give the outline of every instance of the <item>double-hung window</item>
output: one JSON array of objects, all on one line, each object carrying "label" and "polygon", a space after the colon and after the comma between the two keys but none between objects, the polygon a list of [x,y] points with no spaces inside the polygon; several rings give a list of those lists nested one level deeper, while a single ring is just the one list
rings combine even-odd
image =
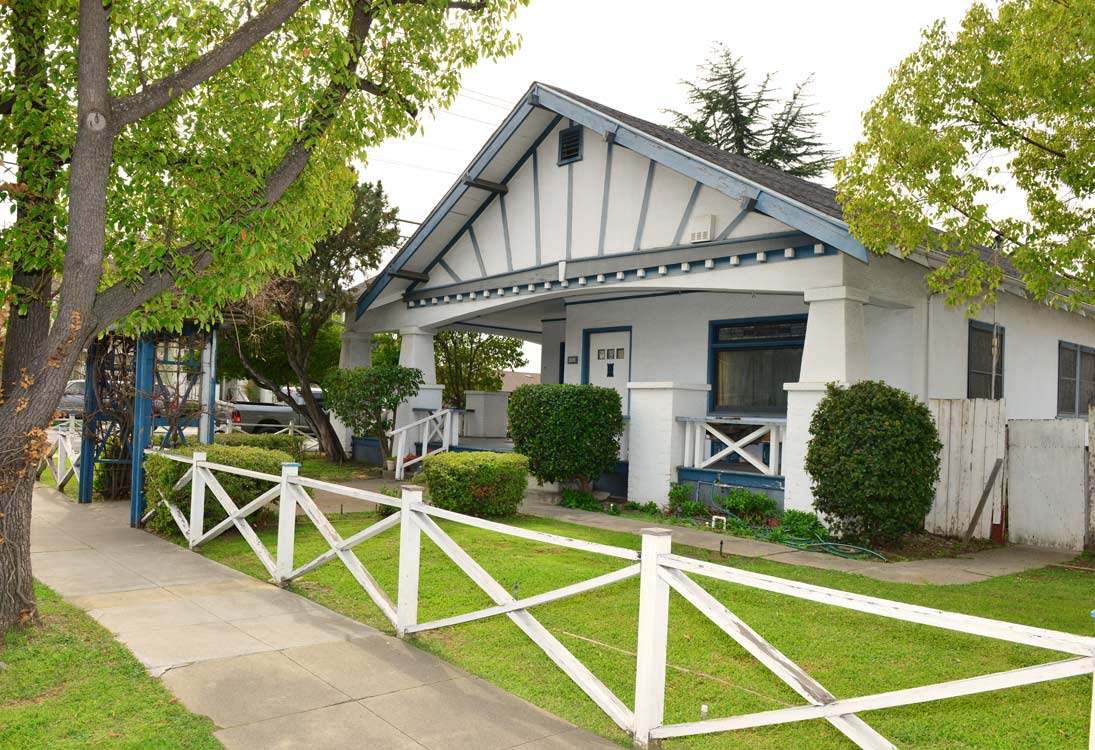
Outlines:
[{"label": "double-hung window", "polygon": [[1058,362],[1057,405],[1058,415],[1064,417],[1086,417],[1089,409],[1095,402],[1095,349],[1062,341],[1059,344]]},{"label": "double-hung window", "polygon": [[798,381],[806,329],[806,316],[796,316],[733,321],[711,322],[711,361],[712,407],[714,411],[743,414],[786,414],[787,400],[784,384]]},{"label": "double-hung window", "polygon": [[978,321],[969,321],[967,384],[967,398],[1001,399],[1003,395],[1004,331],[1002,326],[996,326]]}]

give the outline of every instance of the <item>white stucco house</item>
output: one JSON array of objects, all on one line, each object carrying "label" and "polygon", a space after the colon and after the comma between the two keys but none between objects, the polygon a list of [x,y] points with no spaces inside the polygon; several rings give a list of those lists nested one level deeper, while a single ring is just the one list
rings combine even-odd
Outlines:
[{"label": "white stucco house", "polygon": [[[542,382],[592,383],[618,389],[629,423],[615,489],[635,500],[664,502],[671,481],[757,486],[782,499],[786,507],[811,508],[810,480],[802,469],[810,419],[827,383],[879,379],[926,398],[1005,397],[1009,419],[1082,415],[1095,396],[1095,326],[1086,311],[1067,313],[1029,300],[1011,267],[998,303],[972,319],[928,291],[924,275],[941,261],[933,256],[870,255],[849,233],[832,190],[728,153],[552,86],[533,85],[417,231],[363,293],[344,339],[343,366],[368,365],[372,333],[397,330],[403,336],[402,363],[423,369],[428,385],[398,417],[400,424],[441,405],[441,386],[434,385],[432,334],[448,326],[514,336],[542,344]],[[994,374],[993,325],[999,340]]]}]

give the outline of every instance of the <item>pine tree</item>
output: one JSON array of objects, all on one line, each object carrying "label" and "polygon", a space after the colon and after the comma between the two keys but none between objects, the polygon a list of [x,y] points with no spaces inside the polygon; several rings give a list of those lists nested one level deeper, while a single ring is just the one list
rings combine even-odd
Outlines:
[{"label": "pine tree", "polygon": [[827,148],[817,130],[821,115],[810,102],[808,89],[812,79],[808,78],[794,87],[790,97],[782,100],[772,86],[773,74],[767,73],[758,84],[751,84],[741,58],[733,55],[729,49],[719,45],[703,67],[699,81],[682,81],[688,90],[688,101],[693,110],[692,115],[666,109],[674,118],[673,127],[683,134],[730,152],[741,155],[796,176],[817,177],[830,170],[836,153]]}]

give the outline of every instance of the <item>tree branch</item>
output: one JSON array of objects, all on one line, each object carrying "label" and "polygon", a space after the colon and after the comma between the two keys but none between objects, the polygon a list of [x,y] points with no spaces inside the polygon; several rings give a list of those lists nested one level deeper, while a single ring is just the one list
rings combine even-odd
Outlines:
[{"label": "tree branch", "polygon": [[406,112],[413,118],[417,118],[418,114],[418,109],[410,99],[385,85],[375,83],[366,79],[359,79],[359,86],[362,91],[371,95],[384,98],[390,96],[394,96],[401,104]]},{"label": "tree branch", "polygon": [[991,107],[986,103],[982,101],[972,94],[969,95],[970,100],[987,112],[992,121],[1013,134],[1029,145],[1044,151],[1061,159],[1067,159],[1066,154],[1028,136],[1015,126],[1005,120]]},{"label": "tree branch", "polygon": [[[472,11],[478,11],[484,9],[487,5],[486,0],[481,0],[469,2],[458,0],[451,0],[444,6],[448,9],[452,9]],[[432,0],[390,0],[390,5],[428,5],[435,4]]]},{"label": "tree branch", "polygon": [[306,0],[275,0],[257,15],[243,24],[222,42],[211,50],[169,76],[164,77],[135,93],[118,100],[114,106],[115,121],[114,128],[116,132],[128,125],[161,109],[188,91],[204,82],[229,65],[288,21],[302,6]]},{"label": "tree branch", "polygon": [[0,116],[5,115],[10,115],[12,112],[15,99],[15,94],[5,94],[0,96]]}]

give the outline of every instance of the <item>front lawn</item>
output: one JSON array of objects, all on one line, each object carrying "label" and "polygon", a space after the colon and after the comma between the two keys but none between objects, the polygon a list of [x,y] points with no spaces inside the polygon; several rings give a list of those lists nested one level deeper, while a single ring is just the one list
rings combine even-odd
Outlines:
[{"label": "front lawn", "polygon": [[36,585],[41,624],[9,631],[0,641],[0,747],[23,750],[82,750],[89,747],[107,750],[203,750],[223,747],[213,736],[214,726],[210,720],[190,713],[172,697],[159,681],[150,676],[131,653],[91,618],[78,609],[66,604],[46,586]]},{"label": "front lawn", "polygon": [[[856,613],[702,578],[703,586],[839,697],[850,697],[961,678],[1066,658],[1059,654]],[[868,722],[901,748],[909,750],[970,750],[1032,748],[1059,750],[1086,748],[1091,701],[1091,678],[1077,678],[996,693],[866,714]],[[885,583],[850,574],[789,566],[769,561],[719,557],[718,553],[677,546],[677,553],[844,590],[1082,634],[1095,635],[1089,612],[1095,607],[1091,573],[1047,568],[964,586],[921,586]],[[670,621],[666,723],[699,720],[701,703],[709,705],[709,718],[803,704],[800,699],[674,593]],[[501,616],[418,635],[416,644],[570,721],[623,743],[627,738],[507,619]],[[638,580],[633,580],[535,608],[533,612],[557,638],[630,706],[633,702]],[[449,523],[444,529],[506,588],[528,596],[623,567],[623,561],[531,542]],[[824,721],[668,741],[666,748],[758,750],[843,750],[854,746]],[[478,609],[492,603],[424,537],[419,612],[422,621]],[[299,593],[372,626],[392,630],[337,559],[304,576],[291,587]],[[391,529],[354,550],[389,594],[395,598],[398,560],[398,530]],[[547,519],[519,517],[514,525],[632,548],[640,546],[639,536],[586,528]],[[206,555],[262,579],[269,577],[240,537],[232,534],[205,546]],[[296,541],[296,564],[303,564],[328,547],[302,518]],[[375,514],[356,514],[331,518],[344,538],[374,521]],[[259,532],[265,544],[273,550],[275,530]]]}]

